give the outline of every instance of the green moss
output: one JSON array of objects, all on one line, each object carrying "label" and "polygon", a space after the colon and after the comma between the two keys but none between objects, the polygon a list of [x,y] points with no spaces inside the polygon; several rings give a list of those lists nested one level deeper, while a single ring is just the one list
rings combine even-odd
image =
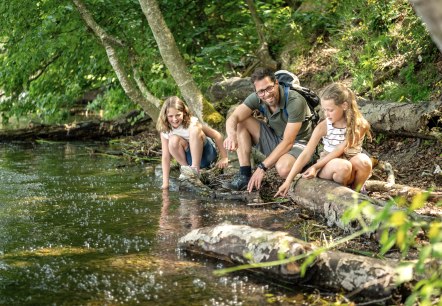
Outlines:
[{"label": "green moss", "polygon": [[203,103],[203,117],[205,121],[206,122],[210,125],[214,127],[219,128],[221,127],[225,120],[225,118],[215,109],[213,105],[206,100],[204,98]]}]

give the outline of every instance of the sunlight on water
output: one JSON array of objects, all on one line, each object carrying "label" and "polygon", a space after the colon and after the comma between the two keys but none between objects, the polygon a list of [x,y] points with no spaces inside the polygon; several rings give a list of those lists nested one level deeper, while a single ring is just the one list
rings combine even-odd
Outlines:
[{"label": "sunlight on water", "polygon": [[[52,144],[1,144],[0,151],[0,304],[134,304],[139,303],[147,305],[266,305],[272,289],[265,285],[257,283],[246,276],[215,277],[212,273],[214,268],[222,268],[224,264],[190,259],[176,250],[177,239],[193,228],[210,225],[228,219],[240,224],[247,224],[251,221],[249,212],[239,207],[236,214],[232,212],[232,204],[216,203],[204,203],[191,199],[179,198],[176,190],[164,195],[159,188],[161,184],[161,171],[154,165],[133,165],[123,159],[90,155],[88,148],[99,144],[56,143]],[[281,300],[285,294],[278,293]]]}]

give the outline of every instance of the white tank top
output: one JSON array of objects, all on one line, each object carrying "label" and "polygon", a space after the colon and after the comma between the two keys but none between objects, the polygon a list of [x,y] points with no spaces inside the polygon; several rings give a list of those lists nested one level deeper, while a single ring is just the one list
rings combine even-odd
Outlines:
[{"label": "white tank top", "polygon": [[327,134],[321,138],[324,146],[324,150],[329,153],[331,152],[340,144],[345,140],[346,132],[346,128],[337,128],[333,127],[332,123],[326,117]]},{"label": "white tank top", "polygon": [[[166,132],[162,132],[162,134],[165,139],[169,139],[170,135],[176,135],[181,137],[188,141],[189,141],[189,128],[185,128],[181,125],[177,128],[172,128],[171,132],[164,133]],[[196,117],[191,117],[190,124],[192,124],[198,122],[198,118]]]}]

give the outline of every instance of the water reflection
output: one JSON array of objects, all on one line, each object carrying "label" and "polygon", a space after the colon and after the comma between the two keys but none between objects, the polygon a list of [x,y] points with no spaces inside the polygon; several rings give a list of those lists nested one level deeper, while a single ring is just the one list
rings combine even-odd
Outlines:
[{"label": "water reflection", "polygon": [[3,145],[0,149],[0,305],[43,304],[100,304],[191,305],[263,305],[267,303],[266,295],[273,290],[266,285],[258,283],[243,275],[234,275],[221,278],[213,276],[214,263],[207,261],[198,261],[180,255],[176,248],[177,239],[192,229],[228,220],[236,224],[255,224],[262,219],[255,210],[232,203],[210,203],[184,197],[175,191],[160,191],[158,173],[141,165],[128,164],[123,160],[107,156],[91,155],[91,149],[100,144],[55,143],[31,145],[27,144]]}]

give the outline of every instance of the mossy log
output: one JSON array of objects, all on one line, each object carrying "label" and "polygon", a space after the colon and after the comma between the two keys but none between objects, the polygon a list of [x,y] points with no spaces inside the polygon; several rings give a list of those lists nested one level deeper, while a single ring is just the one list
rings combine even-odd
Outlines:
[{"label": "mossy log", "polygon": [[[394,269],[396,265],[395,262],[340,252],[327,251],[320,254],[308,267],[305,276],[300,275],[300,264],[302,260],[278,265],[256,268],[257,272],[284,282],[289,282],[295,286],[303,283],[320,288],[324,288],[338,292],[344,292],[350,296],[368,299],[381,299],[390,297],[396,288],[395,282],[396,278]],[[225,223],[215,226],[196,229],[179,239],[178,248],[193,253],[207,256],[235,264],[256,264],[290,258],[309,252],[315,249],[313,245],[300,241],[284,232],[273,232],[244,225],[235,225]]]},{"label": "mossy log", "polygon": [[108,139],[124,135],[134,135],[153,128],[151,119],[146,117],[134,120],[140,113],[134,110],[125,116],[114,121],[106,121],[94,120],[70,123],[71,124],[53,125],[31,124],[28,127],[14,130],[0,130],[0,139],[3,141],[15,141],[43,139],[56,140],[89,140]]}]

